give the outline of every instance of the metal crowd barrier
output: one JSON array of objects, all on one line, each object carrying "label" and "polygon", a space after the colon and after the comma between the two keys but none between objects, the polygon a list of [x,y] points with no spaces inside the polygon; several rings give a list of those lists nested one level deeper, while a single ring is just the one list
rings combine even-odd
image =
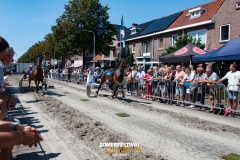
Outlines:
[{"label": "metal crowd barrier", "polygon": [[[171,82],[168,80],[156,82],[150,80],[147,87],[146,84],[145,80],[141,79],[135,80],[129,80],[127,77],[125,80],[126,89],[125,90],[128,96],[132,94],[136,97],[144,97],[158,99],[165,101],[165,103],[170,104],[179,102],[185,105],[194,105],[201,108],[209,109],[214,108],[212,109],[217,109],[217,113],[216,114],[218,115],[223,112],[224,108],[229,108],[229,103],[227,94],[227,90],[230,86],[226,87],[222,84],[212,84],[208,86],[207,83],[199,83],[196,85],[191,84],[190,82],[188,83],[185,82],[183,86],[184,90],[184,101],[180,100],[177,100],[175,94],[175,82]],[[157,86],[159,89],[159,95],[154,95],[153,91],[156,89]],[[240,103],[240,94],[238,94],[237,102],[236,102],[239,107]],[[231,112],[239,113],[240,111],[240,110],[236,110],[230,109]],[[210,105],[211,98],[210,100],[211,96],[213,97],[213,101],[214,105]],[[146,92],[149,87],[151,89],[150,94]],[[226,116],[226,114],[223,115]],[[240,91],[239,89],[238,92]]]},{"label": "metal crowd barrier", "polygon": [[[146,81],[142,79],[132,79],[124,78],[124,82],[120,85],[119,90],[123,89],[129,95],[133,94],[135,97],[152,98],[162,101],[167,104],[180,103],[186,106],[194,105],[201,108],[209,109],[213,108],[218,110],[217,115],[223,112],[223,108],[229,108],[229,102],[228,97],[227,90],[232,87],[239,87],[237,86],[230,86],[226,87],[222,84],[212,84],[209,86],[205,83],[198,83],[194,85],[189,82],[185,82],[182,86],[184,90],[184,101],[180,100],[182,99],[177,100],[175,94],[176,82],[172,82],[168,80],[160,81],[162,80],[150,80],[147,87],[146,85]],[[80,74],[72,74],[70,80],[75,83],[80,84],[86,84],[86,75]],[[68,79],[67,74],[52,73],[51,77],[58,80],[67,81]],[[102,89],[110,91],[107,82],[102,85]],[[239,93],[236,101],[238,107],[240,104],[240,94]],[[239,113],[239,110],[228,109],[232,112]],[[213,96],[213,101],[214,105],[211,105],[211,96]],[[155,94],[156,89],[158,93]],[[227,113],[223,115],[226,116]],[[239,90],[236,91],[239,92]]]}]

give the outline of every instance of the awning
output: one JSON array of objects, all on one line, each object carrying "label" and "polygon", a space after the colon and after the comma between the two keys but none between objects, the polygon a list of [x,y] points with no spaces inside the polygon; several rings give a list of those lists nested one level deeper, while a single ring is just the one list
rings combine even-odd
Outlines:
[{"label": "awning", "polygon": [[217,49],[221,47],[223,45],[216,45],[218,46],[214,46],[212,50],[212,51]]}]

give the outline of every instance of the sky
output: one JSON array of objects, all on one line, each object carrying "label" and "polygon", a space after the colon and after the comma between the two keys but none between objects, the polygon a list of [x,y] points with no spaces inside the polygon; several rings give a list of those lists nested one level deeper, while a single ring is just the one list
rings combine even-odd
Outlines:
[{"label": "sky", "polygon": [[[51,26],[55,25],[56,19],[62,15],[64,11],[64,5],[68,4],[69,0],[0,0],[0,36],[4,37],[14,49],[17,54],[14,56],[14,60],[16,60],[22,55],[33,45],[39,41],[43,41],[46,34],[51,33]],[[113,24],[121,24],[121,16],[123,14],[124,26],[128,28],[134,23],[140,24],[187,9],[195,6],[213,1],[214,0],[99,0],[103,7],[104,6],[108,5],[109,11],[109,21]]]}]

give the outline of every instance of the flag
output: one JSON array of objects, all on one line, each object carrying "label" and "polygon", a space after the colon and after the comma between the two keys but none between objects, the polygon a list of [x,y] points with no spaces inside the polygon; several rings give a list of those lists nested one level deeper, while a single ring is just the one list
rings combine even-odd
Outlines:
[{"label": "flag", "polygon": [[125,48],[125,42],[124,37],[125,39],[124,25],[123,21],[123,17],[122,15],[121,24],[120,32],[121,36],[120,34],[121,38],[121,42],[123,42],[123,48]]}]

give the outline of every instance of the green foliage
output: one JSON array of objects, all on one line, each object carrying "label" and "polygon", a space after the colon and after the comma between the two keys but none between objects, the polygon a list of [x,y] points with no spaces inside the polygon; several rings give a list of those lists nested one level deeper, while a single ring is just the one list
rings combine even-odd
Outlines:
[{"label": "green foliage", "polygon": [[83,55],[83,65],[85,65],[85,52],[87,51],[93,54],[93,33],[88,32],[82,30],[88,30],[94,32],[95,36],[95,53],[97,54],[101,52],[106,55],[109,54],[110,50],[116,49],[112,45],[114,38],[113,38],[117,33],[117,28],[109,22],[108,6],[102,6],[99,0],[73,0],[68,2],[65,6],[65,10],[63,14],[56,20],[56,25],[52,26],[52,33],[46,34],[44,41],[39,42],[30,47],[29,50],[18,59],[18,62],[30,62],[34,61],[38,55],[43,55],[45,59],[50,59],[55,53],[55,57],[58,59],[62,58],[63,59],[71,58],[76,55]]},{"label": "green foliage", "polygon": [[199,38],[198,40],[194,39],[193,38],[188,36],[189,35],[183,35],[185,36],[180,35],[176,41],[175,45],[173,46],[168,47],[166,50],[166,52],[163,52],[161,56],[160,54],[160,57],[163,56],[167,55],[176,51],[180,49],[186,45],[191,42],[198,47],[202,49],[206,48],[205,47],[205,46],[206,45],[201,43],[201,39]]},{"label": "green foliage", "polygon": [[231,153],[225,156],[220,157],[224,159],[227,160],[240,160],[240,155],[234,154],[235,153]]},{"label": "green foliage", "polygon": [[117,113],[116,115],[120,117],[129,117],[131,115],[124,113]]},{"label": "green foliage", "polygon": [[89,99],[79,99],[82,101],[89,101]]}]

